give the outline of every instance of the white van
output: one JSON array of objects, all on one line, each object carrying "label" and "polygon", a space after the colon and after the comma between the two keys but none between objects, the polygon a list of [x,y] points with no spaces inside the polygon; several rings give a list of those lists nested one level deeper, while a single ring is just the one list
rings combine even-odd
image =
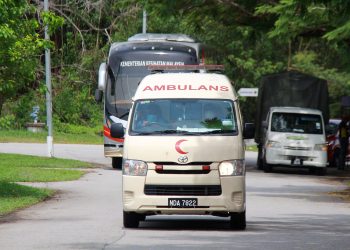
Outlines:
[{"label": "white van", "polygon": [[263,165],[265,171],[268,172],[275,166],[280,165],[301,168],[309,168],[320,174],[326,173],[327,159],[327,146],[326,142],[324,121],[321,110],[295,107],[271,107],[264,125],[265,129],[263,155]]},{"label": "white van", "polygon": [[237,95],[231,83],[227,77],[221,74],[211,73],[159,73],[147,76],[141,81],[135,95],[125,135],[121,124],[114,124],[110,130],[113,137],[125,137],[123,160],[123,199],[124,227],[129,228],[138,227],[140,221],[144,220],[146,216],[161,214],[178,214],[211,215],[230,217],[230,224],[233,229],[246,229],[245,170],[243,132],[249,139],[253,137],[254,129],[247,124],[247,130],[243,131],[241,114],[237,100]]}]

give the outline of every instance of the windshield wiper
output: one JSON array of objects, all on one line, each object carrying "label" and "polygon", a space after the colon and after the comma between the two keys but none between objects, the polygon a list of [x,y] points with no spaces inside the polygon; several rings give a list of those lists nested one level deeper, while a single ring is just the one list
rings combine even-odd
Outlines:
[{"label": "windshield wiper", "polygon": [[164,130],[154,131],[151,133],[158,134],[177,134],[181,133],[181,135],[183,131],[181,131],[172,129],[170,130]]},{"label": "windshield wiper", "polygon": [[133,135],[154,135],[161,134],[159,135],[166,134],[173,134],[190,135],[200,135],[217,134],[235,133],[235,130],[214,130],[202,132],[195,132],[183,130],[175,130],[171,129],[173,130],[161,130],[146,132],[133,132]]},{"label": "windshield wiper", "polygon": [[132,135],[149,135],[153,134],[153,132],[132,132]]},{"label": "windshield wiper", "polygon": [[134,130],[133,134],[136,135],[146,135],[161,134],[177,134],[182,131],[172,130],[157,130],[157,131],[141,132],[135,132]]},{"label": "windshield wiper", "polygon": [[196,134],[202,134],[200,135],[207,134],[224,134],[237,132],[234,130],[222,130],[218,129],[218,130],[207,131],[198,133]]}]

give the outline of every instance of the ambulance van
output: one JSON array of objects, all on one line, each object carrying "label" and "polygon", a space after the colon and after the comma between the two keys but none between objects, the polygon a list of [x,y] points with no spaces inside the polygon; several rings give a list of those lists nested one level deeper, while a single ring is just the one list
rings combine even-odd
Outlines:
[{"label": "ambulance van", "polygon": [[125,140],[124,145],[122,175],[123,219],[124,228],[135,228],[139,226],[139,222],[145,220],[146,216],[163,214],[170,215],[186,214],[191,215],[209,215],[229,217],[228,223],[232,229],[246,229],[246,202],[244,146],[243,138],[253,138],[254,128],[246,124],[246,129],[244,129],[236,93],[229,79],[224,75],[217,73],[158,73],[146,76],[140,83],[134,97],[125,133],[122,124],[117,123],[112,125],[111,136],[120,138],[124,136]]}]

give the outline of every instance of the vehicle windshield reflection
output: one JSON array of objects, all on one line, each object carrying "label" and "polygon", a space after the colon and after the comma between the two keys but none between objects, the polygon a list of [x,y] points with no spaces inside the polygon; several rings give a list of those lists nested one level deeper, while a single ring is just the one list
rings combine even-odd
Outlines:
[{"label": "vehicle windshield reflection", "polygon": [[136,102],[131,122],[130,133],[132,135],[166,134],[198,135],[203,134],[234,134],[238,132],[237,129],[236,117],[234,115],[234,106],[232,101],[228,100],[213,100],[191,99],[160,99],[158,100],[140,100]]}]

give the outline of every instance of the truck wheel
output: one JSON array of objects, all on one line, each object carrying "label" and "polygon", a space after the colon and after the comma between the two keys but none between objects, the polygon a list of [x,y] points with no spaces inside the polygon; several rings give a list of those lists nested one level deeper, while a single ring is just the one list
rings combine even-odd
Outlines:
[{"label": "truck wheel", "polygon": [[261,146],[258,146],[258,150],[257,165],[257,169],[259,170],[263,170],[263,164],[262,155],[262,151]]},{"label": "truck wheel", "polygon": [[239,213],[231,213],[230,218],[230,227],[231,229],[240,230],[245,230],[246,226],[246,211]]},{"label": "truck wheel", "polygon": [[122,157],[113,157],[112,160],[112,167],[115,169],[122,169]]},{"label": "truck wheel", "polygon": [[127,212],[123,211],[123,223],[125,228],[137,228],[139,225],[140,220],[140,216],[137,213],[133,212]]},{"label": "truck wheel", "polygon": [[326,174],[327,172],[327,171],[326,167],[320,167],[322,168],[318,167],[320,168],[316,168],[316,173],[318,176],[322,176]]},{"label": "truck wheel", "polygon": [[263,169],[265,173],[269,173],[272,172],[272,165],[267,163],[265,158],[263,161]]}]

